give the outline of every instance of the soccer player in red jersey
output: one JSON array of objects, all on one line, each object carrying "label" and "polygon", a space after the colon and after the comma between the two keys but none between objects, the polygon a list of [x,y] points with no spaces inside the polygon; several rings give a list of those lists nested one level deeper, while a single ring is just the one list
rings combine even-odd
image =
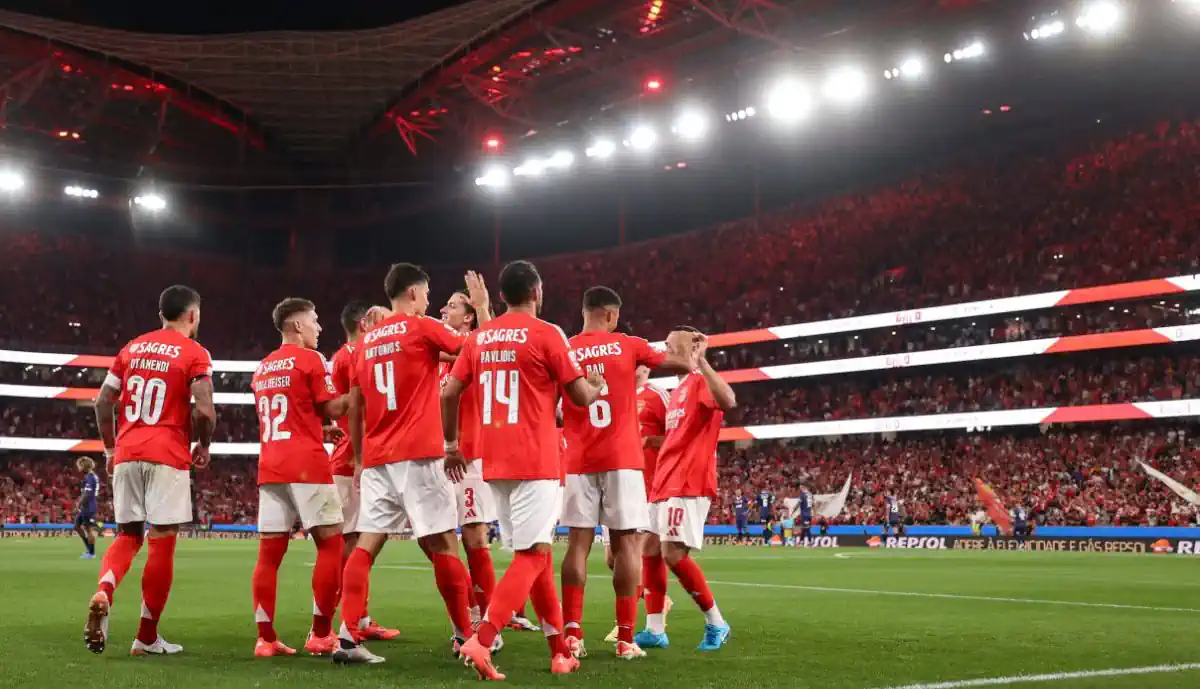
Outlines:
[{"label": "soccer player in red jersey", "polygon": [[446,470],[453,480],[461,481],[467,469],[458,438],[460,401],[467,386],[479,385],[483,474],[492,491],[505,545],[515,550],[514,558],[496,588],[484,621],[460,651],[484,679],[504,679],[492,664],[490,646],[517,608],[530,596],[550,646],[552,673],[567,673],[579,668],[579,661],[570,654],[562,637],[562,622],[549,547],[561,509],[562,479],[555,410],[561,389],[578,405],[586,406],[598,399],[603,382],[598,376],[588,381],[573,358],[565,336],[559,328],[537,318],[543,295],[541,278],[530,262],[518,261],[508,264],[500,274],[500,291],[509,311],[473,332],[466,344],[442,390],[442,422],[446,456]]},{"label": "soccer player in red jersey", "polygon": [[[195,339],[200,319],[200,296],[193,288],[177,285],[165,289],[158,298],[162,328],[135,338],[120,351],[108,373],[95,402],[95,415],[107,458],[107,472],[113,483],[113,502],[118,535],[105,554],[100,569],[99,588],[90,601],[85,631],[86,647],[96,654],[105,651],[109,618],[114,593],[142,545],[148,523],[149,554],[142,578],[142,614],[131,655],[179,653],[183,647],[166,642],[158,633],[158,623],[168,599],[173,578],[174,555],[179,525],[192,521],[189,468],[207,466],[216,416],[213,399],[211,356]],[[193,432],[198,444],[189,452]]]},{"label": "soccer player in red jersey", "polygon": [[[655,505],[656,528],[666,564],[703,612],[706,619],[705,634],[697,650],[716,651],[728,640],[730,629],[715,603],[702,570],[688,555],[703,546],[703,531],[711,501],[717,495],[716,450],[724,413],[737,405],[733,389],[712,368],[706,358],[707,340],[697,332],[695,336],[693,369],[671,394],[666,416],[666,435],[657,457],[651,499]],[[669,643],[664,629],[649,628],[637,634],[636,641],[641,647],[664,647]]]},{"label": "soccer player in red jersey", "polygon": [[281,335],[281,346],[262,360],[250,381],[260,422],[260,450],[258,466],[259,500],[258,516],[259,554],[252,580],[255,619],[259,632],[254,651],[256,658],[297,653],[278,639],[274,625],[278,571],[287,550],[293,525],[298,518],[317,546],[317,555],[313,573],[313,623],[304,647],[311,655],[327,655],[334,650],[337,640],[331,628],[340,585],[342,540],[342,511],[330,469],[329,456],[323,445],[323,420],[344,417],[349,402],[335,390],[324,358],[316,349],[321,329],[313,302],[290,297],[277,304],[272,313],[273,324]]},{"label": "soccer player in red jersey", "polygon": [[[358,541],[358,516],[360,508],[360,489],[355,480],[355,469],[354,458],[348,435],[349,429],[347,416],[343,416],[336,420],[338,432],[334,450],[330,457],[333,479],[342,506],[344,546],[342,564],[343,568]],[[340,319],[345,335],[345,342],[332,359],[332,378],[335,389],[339,395],[348,395],[350,388],[350,379],[356,343],[361,334],[371,325],[367,315],[373,306],[366,301],[354,300],[344,306]],[[358,630],[364,640],[389,640],[397,638],[401,630],[382,626],[371,617],[368,608],[369,600],[364,600],[364,614],[358,623]]]},{"label": "soccer player in red jersey", "polygon": [[584,407],[565,400],[563,407],[567,475],[561,524],[570,529],[568,550],[562,565],[563,611],[567,646],[577,658],[586,655],[581,624],[588,558],[598,526],[606,526],[613,555],[613,586],[616,594],[617,656],[627,660],[646,656],[633,642],[642,554],[642,533],[650,528],[643,470],[644,463],[637,415],[636,370],[639,365],[688,371],[691,339],[687,352],[658,352],[646,340],[615,332],[620,316],[621,299],[616,292],[600,285],[586,291],[583,298],[583,331],[569,340],[576,361],[588,373],[603,377],[607,382],[599,399]]},{"label": "soccer player in red jersey", "polygon": [[[390,533],[398,532],[409,520],[415,537],[432,562],[436,581],[457,636],[463,636],[471,626],[469,611],[470,584],[467,570],[457,555],[457,512],[453,486],[445,474],[438,428],[440,424],[438,364],[442,354],[458,354],[465,338],[439,321],[424,315],[429,305],[429,277],[420,267],[402,262],[391,266],[384,285],[393,314],[370,327],[359,340],[351,373],[349,434],[356,465],[360,466],[361,504],[358,545],[347,561],[343,577],[342,623],[335,663],[378,663],[384,660],[359,644],[363,637],[356,628],[363,614],[370,568]],[[469,273],[468,286],[481,321],[486,318],[487,294],[475,273]]]}]

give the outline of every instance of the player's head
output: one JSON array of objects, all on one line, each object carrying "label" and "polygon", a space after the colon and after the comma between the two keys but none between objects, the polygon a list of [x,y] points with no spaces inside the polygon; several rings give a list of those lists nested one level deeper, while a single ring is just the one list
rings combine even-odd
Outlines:
[{"label": "player's head", "polygon": [[340,316],[340,321],[346,335],[347,340],[355,340],[364,328],[364,321],[367,313],[372,305],[366,301],[360,300],[352,300],[345,305]]},{"label": "player's head", "polygon": [[585,291],[583,298],[583,315],[585,323],[597,327],[601,327],[610,332],[614,331],[618,325],[622,303],[618,294],[610,288],[602,286],[594,286]]},{"label": "player's head", "polygon": [[635,376],[636,386],[639,388],[645,386],[648,382],[651,371],[651,369],[644,365],[638,365],[635,371]]},{"label": "player's head", "polygon": [[518,260],[509,263],[502,269],[499,280],[501,296],[504,302],[510,307],[533,305],[536,313],[540,312],[543,300],[543,288],[541,278],[536,268],[530,261]]},{"label": "player's head", "polygon": [[410,315],[424,315],[428,309],[429,303],[429,276],[421,267],[408,263],[396,263],[391,266],[385,279],[385,291],[395,310],[399,310],[400,303],[405,305],[404,311]]},{"label": "player's head", "polygon": [[201,298],[198,292],[191,288],[183,285],[172,285],[161,292],[159,299],[159,314],[164,324],[171,324],[189,337],[196,338],[200,320],[200,310]]},{"label": "player's head", "polygon": [[94,460],[88,457],[81,457],[76,461],[76,466],[78,470],[84,473],[90,473],[94,471],[96,466]]},{"label": "player's head", "polygon": [[462,291],[455,291],[440,312],[443,322],[451,328],[457,331],[470,331],[476,329],[478,321],[476,310],[470,302],[467,294]]},{"label": "player's head", "polygon": [[692,344],[692,352],[698,351],[702,338],[702,332],[693,327],[685,325],[678,325],[673,330],[687,333],[691,333],[696,336]]},{"label": "player's head", "polygon": [[293,297],[284,299],[275,306],[272,313],[272,319],[275,327],[281,334],[285,343],[296,344],[311,349],[316,349],[321,330],[314,303],[306,299]]}]

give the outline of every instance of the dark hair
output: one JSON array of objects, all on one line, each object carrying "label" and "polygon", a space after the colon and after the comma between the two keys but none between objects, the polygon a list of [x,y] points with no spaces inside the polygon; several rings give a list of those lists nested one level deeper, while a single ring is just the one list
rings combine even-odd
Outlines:
[{"label": "dark hair", "polygon": [[190,308],[200,306],[201,298],[198,292],[191,288],[183,285],[172,285],[161,292],[159,299],[159,312],[166,321],[175,321],[181,318]]},{"label": "dark hair", "polygon": [[340,316],[340,321],[344,331],[348,334],[352,334],[358,329],[358,323],[366,314],[373,305],[363,300],[352,300],[345,305]]},{"label": "dark hair", "polygon": [[673,328],[673,330],[678,331],[688,332],[696,334],[702,334],[701,331],[691,326],[685,325],[680,325]]},{"label": "dark hair", "polygon": [[603,286],[594,286],[585,291],[583,298],[583,306],[585,310],[593,310],[607,308],[621,308],[622,302],[618,294],[610,288]]},{"label": "dark hair", "polygon": [[429,275],[419,266],[408,263],[396,263],[391,266],[385,279],[385,292],[388,298],[393,300],[397,298],[411,287],[421,284],[428,284],[430,280]]},{"label": "dark hair", "polygon": [[285,325],[287,321],[297,314],[315,310],[315,304],[308,299],[290,297],[284,299],[275,306],[272,312],[272,317],[275,328],[282,333]]},{"label": "dark hair", "polygon": [[453,293],[464,296],[464,308],[472,317],[472,329],[476,328],[479,325],[477,309],[471,304],[469,296],[467,292],[463,290],[458,290]]},{"label": "dark hair", "polygon": [[527,303],[533,300],[536,288],[541,282],[540,276],[534,265],[528,261],[518,260],[509,263],[502,269],[499,280],[501,295],[506,304],[512,306]]}]

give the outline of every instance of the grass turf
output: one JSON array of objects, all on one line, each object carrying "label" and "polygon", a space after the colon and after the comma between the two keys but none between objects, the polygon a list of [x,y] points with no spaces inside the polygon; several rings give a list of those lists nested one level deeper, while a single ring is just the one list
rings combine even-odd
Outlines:
[{"label": "grass turf", "polygon": [[[729,646],[715,654],[696,652],[703,618],[673,580],[670,591],[677,604],[668,621],[672,646],[634,663],[618,661],[601,639],[611,628],[613,595],[599,551],[593,552],[584,623],[590,654],[576,677],[552,678],[541,634],[505,632],[507,645],[497,662],[514,686],[569,684],[584,687],[766,687],[868,689],[912,683],[1200,662],[1200,560],[1166,556],[1019,552],[822,551],[713,547],[697,555],[733,633]],[[94,588],[100,560],[80,561],[78,539],[0,539],[0,580],[2,587],[0,686],[170,687],[177,689],[280,685],[390,687],[397,685],[450,686],[477,681],[448,654],[449,625],[430,570],[413,542],[389,542],[373,571],[370,609],[380,621],[403,630],[400,640],[370,644],[389,661],[382,666],[338,668],[326,660],[305,657],[253,659],[255,632],[249,581],[255,561],[255,541],[183,540],[178,547],[175,583],[161,628],[167,638],[187,648],[181,657],[130,658],[126,652],[137,625],[143,552],[117,593],[108,651],[101,657],[85,651],[81,634],[87,600]],[[299,648],[310,625],[312,544],[294,541],[281,570],[276,626],[284,642]],[[1178,689],[1200,687],[1200,670],[1179,673],[1068,680],[1038,686],[1109,689],[1139,687]],[[1071,605],[971,598],[882,595],[846,589],[1172,608],[1176,610]],[[499,569],[508,555],[493,551]]]}]

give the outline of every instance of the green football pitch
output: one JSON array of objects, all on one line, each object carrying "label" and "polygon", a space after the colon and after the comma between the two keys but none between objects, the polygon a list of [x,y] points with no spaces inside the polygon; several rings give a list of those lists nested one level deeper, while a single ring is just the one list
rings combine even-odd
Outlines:
[{"label": "green football pitch", "polygon": [[[1045,686],[1055,688],[1195,688],[1200,684],[1200,560],[1170,556],[1005,552],[823,551],[714,547],[697,555],[733,633],[729,646],[714,654],[697,653],[703,618],[673,581],[671,593],[677,604],[668,621],[672,646],[637,662],[618,661],[601,638],[611,629],[613,596],[599,552],[594,552],[584,622],[590,653],[575,677],[551,677],[541,634],[505,632],[506,647],[496,661],[514,686],[558,684],[595,687],[875,689],[889,687]],[[86,651],[81,637],[86,603],[94,587],[100,560],[80,560],[78,539],[0,539],[0,687],[168,687],[172,689],[271,686],[340,687],[449,686],[477,680],[448,655],[448,623],[430,571],[413,542],[390,542],[372,574],[371,612],[384,623],[402,628],[401,639],[371,645],[389,661],[381,666],[338,668],[327,660],[305,657],[254,659],[251,654],[256,635],[249,592],[256,547],[253,541],[183,540],[178,547],[175,584],[161,628],[164,635],[187,649],[176,657],[128,657],[127,650],[138,622],[141,555],[117,595],[107,653],[98,657]],[[281,571],[277,627],[284,642],[300,647],[309,625],[311,543],[294,541]],[[496,565],[502,569],[508,556],[496,549]]]}]

